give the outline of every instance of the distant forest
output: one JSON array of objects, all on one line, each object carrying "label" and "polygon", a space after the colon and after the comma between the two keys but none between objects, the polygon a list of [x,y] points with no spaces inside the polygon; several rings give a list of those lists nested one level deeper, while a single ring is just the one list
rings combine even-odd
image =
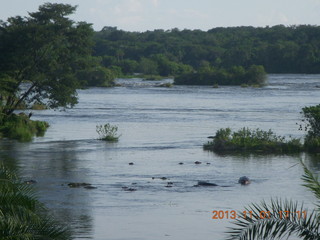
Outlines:
[{"label": "distant forest", "polygon": [[116,72],[127,75],[137,73],[166,76],[176,76],[205,69],[216,68],[230,68],[234,66],[240,66],[247,68],[252,65],[262,65],[268,73],[320,73],[320,27],[308,25],[290,26],[277,25],[272,27],[257,28],[253,27],[240,27],[214,28],[208,31],[196,30],[181,30],[177,29],[167,30],[158,30],[142,32],[131,32],[119,30],[115,27],[104,27],[101,31],[95,32],[94,39],[95,43],[93,55],[99,58],[103,66]]}]

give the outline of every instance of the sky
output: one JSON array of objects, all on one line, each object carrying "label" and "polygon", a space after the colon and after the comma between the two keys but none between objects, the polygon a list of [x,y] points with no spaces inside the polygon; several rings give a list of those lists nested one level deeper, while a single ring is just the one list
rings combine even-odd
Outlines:
[{"label": "sky", "polygon": [[5,21],[8,17],[20,15],[21,16],[27,16],[29,12],[37,12],[38,6],[46,2],[59,3],[67,3],[73,5],[78,5],[78,9],[74,15],[70,16],[74,21],[85,21],[93,24],[93,28],[98,31],[105,26],[110,26],[129,31],[137,31],[141,32],[149,30],[160,29],[167,30],[177,28],[181,30],[186,29],[195,29],[208,30],[217,27],[244,26],[264,27],[282,24],[286,26],[303,24],[320,25],[320,0],[59,0],[54,1],[46,0],[0,0],[2,3],[0,9],[0,19]]}]

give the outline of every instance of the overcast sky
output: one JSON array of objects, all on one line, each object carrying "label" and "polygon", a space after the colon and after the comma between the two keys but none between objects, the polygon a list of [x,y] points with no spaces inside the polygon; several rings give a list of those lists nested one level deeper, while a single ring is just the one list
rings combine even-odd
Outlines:
[{"label": "overcast sky", "polygon": [[48,2],[68,3],[74,5],[78,5],[77,13],[71,18],[77,21],[85,21],[93,24],[94,30],[101,30],[103,26],[115,26],[119,29],[130,31],[142,31],[158,29],[170,29],[174,28],[185,29],[196,29],[207,30],[216,27],[239,26],[271,26],[279,24],[290,25],[307,24],[316,25],[320,25],[320,0],[64,0],[60,1],[40,0],[1,0],[0,15],[0,19],[5,21],[8,17],[19,15],[26,16],[28,12],[32,12],[37,11],[39,5]]}]

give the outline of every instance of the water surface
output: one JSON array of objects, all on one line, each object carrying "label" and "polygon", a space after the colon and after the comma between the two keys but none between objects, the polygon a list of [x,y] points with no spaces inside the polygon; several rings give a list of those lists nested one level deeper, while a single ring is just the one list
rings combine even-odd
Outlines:
[{"label": "water surface", "polygon": [[[224,233],[231,225],[228,219],[211,220],[213,210],[230,210],[242,211],[249,203],[277,197],[296,199],[311,207],[314,200],[312,194],[302,187],[300,178],[303,172],[301,166],[295,164],[302,158],[313,171],[319,171],[320,167],[317,157],[303,155],[287,156],[220,156],[202,150],[202,144],[220,128],[230,127],[236,130],[245,126],[252,128],[271,129],[279,135],[302,137],[304,133],[298,130],[297,124],[301,119],[301,107],[319,104],[320,90],[320,75],[269,75],[268,86],[261,88],[221,87],[217,89],[203,86],[176,86],[172,88],[155,87],[159,82],[150,82],[137,79],[118,79],[124,87],[106,88],[92,88],[79,91],[79,103],[75,108],[62,111],[56,110],[34,111],[34,118],[48,121],[51,125],[44,138],[37,138],[31,143],[19,143],[7,140],[0,142],[1,156],[6,162],[19,167],[23,179],[34,179],[38,181],[37,186],[39,196],[58,218],[74,227],[75,239],[118,240],[163,240],[224,239]],[[97,140],[96,125],[107,123],[118,125],[121,136],[119,143],[108,143]],[[80,188],[71,189],[66,185],[70,182],[89,182],[98,188],[90,190]],[[248,175],[254,181],[248,187],[237,184],[238,177]],[[218,187],[193,187],[200,179],[218,184]],[[123,187],[134,188],[134,192],[123,191]],[[202,161],[201,165],[195,165],[194,161]],[[166,187],[169,182],[173,182],[172,187]],[[168,180],[160,180],[165,176]]]}]

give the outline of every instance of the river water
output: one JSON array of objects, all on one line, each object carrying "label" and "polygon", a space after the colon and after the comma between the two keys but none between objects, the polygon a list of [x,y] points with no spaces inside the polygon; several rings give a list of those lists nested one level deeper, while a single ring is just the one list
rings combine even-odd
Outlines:
[{"label": "river water", "polygon": [[[79,103],[73,109],[33,111],[33,118],[48,121],[51,125],[44,137],[35,139],[30,143],[22,143],[6,140],[0,142],[0,156],[6,163],[19,167],[23,180],[35,179],[39,197],[51,210],[54,215],[73,228],[75,239],[118,240],[192,240],[223,239],[227,236],[225,232],[232,226],[230,219],[212,219],[212,211],[243,211],[247,205],[278,197],[299,200],[311,209],[315,200],[311,193],[301,186],[302,167],[298,163],[301,158],[315,172],[320,171],[319,157],[306,155],[284,156],[269,155],[265,156],[221,156],[202,150],[202,144],[220,128],[230,127],[235,130],[245,126],[252,128],[271,129],[278,135],[301,137],[305,133],[297,130],[301,117],[301,107],[319,104],[320,94],[320,75],[268,75],[268,86],[261,88],[246,88],[227,86],[216,88],[201,86],[175,86],[171,88],[154,87],[162,82],[150,82],[137,79],[118,79],[122,87],[108,88],[93,88],[78,91]],[[118,126],[121,136],[118,143],[107,143],[99,140],[95,129],[97,124],[108,123]],[[66,185],[71,182],[83,182],[90,183],[98,189],[70,188]],[[208,181],[220,185],[216,187],[193,187],[200,180]],[[252,184],[245,186],[237,184],[238,178],[245,175],[252,179]],[[123,187],[133,188],[137,191],[125,191]],[[195,161],[203,162],[196,166]],[[169,181],[172,187],[166,187]]]}]

